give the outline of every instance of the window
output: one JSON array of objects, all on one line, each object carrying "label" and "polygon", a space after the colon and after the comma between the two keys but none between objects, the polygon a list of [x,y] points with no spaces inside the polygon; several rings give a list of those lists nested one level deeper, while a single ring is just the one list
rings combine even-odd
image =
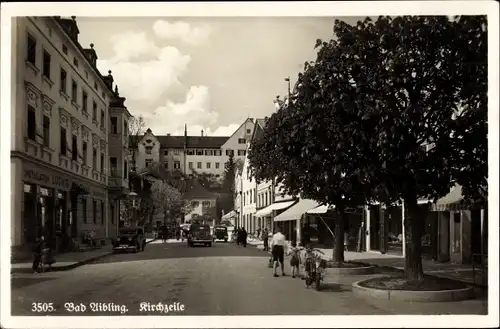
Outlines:
[{"label": "window", "polygon": [[85,76],[88,80],[88,71],[85,71]]},{"label": "window", "polygon": [[33,106],[28,105],[28,119],[27,117],[28,125],[28,138],[32,140],[35,140],[36,136],[36,115],[35,108],[31,107]]},{"label": "window", "polygon": [[87,223],[87,199],[84,197],[82,197],[82,212],[83,222],[86,223]]},{"label": "window", "polygon": [[104,173],[105,171],[104,153],[101,153],[100,158],[100,163],[101,173]]},{"label": "window", "polygon": [[194,155],[194,151],[192,150],[188,150],[186,151],[187,155]]},{"label": "window", "polygon": [[215,168],[218,169],[219,169],[220,165],[220,163],[218,162],[215,163]]},{"label": "window", "polygon": [[189,162],[188,165],[189,169],[193,169],[193,162]]},{"label": "window", "polygon": [[75,80],[72,80],[72,100],[75,102],[77,102],[77,84]]},{"label": "window", "polygon": [[97,223],[97,201],[95,200],[93,200],[93,222],[94,224]]},{"label": "window", "polygon": [[105,111],[103,110],[101,110],[101,122],[100,120],[101,127],[104,127],[105,121]]},{"label": "window", "polygon": [[168,150],[164,150],[164,156],[167,156],[168,154]]},{"label": "window", "polygon": [[63,53],[67,55],[68,54],[68,50],[67,46],[63,44],[62,47],[62,49]]},{"label": "window", "polygon": [[96,170],[97,170],[97,149],[95,148],[93,148],[93,169]]},{"label": "window", "polygon": [[104,224],[105,210],[104,203],[105,202],[101,201],[101,224]]},{"label": "window", "polygon": [[118,177],[117,172],[117,158],[115,157],[110,157],[110,176],[113,177]]},{"label": "window", "polygon": [[173,154],[176,155],[180,155],[180,150],[177,149],[173,151]]},{"label": "window", "polygon": [[94,88],[97,92],[98,89],[97,82],[94,81]]},{"label": "window", "polygon": [[83,101],[82,108],[83,112],[87,112],[88,108],[88,95],[84,90],[82,93],[82,103]]},{"label": "window", "polygon": [[77,161],[78,151],[77,140],[77,136],[73,135],[72,136],[72,160]]},{"label": "window", "polygon": [[82,146],[83,158],[83,164],[87,165],[87,142],[84,141]]},{"label": "window", "polygon": [[43,63],[42,74],[49,79],[50,79],[51,63],[51,56],[48,52],[44,50],[43,53]]},{"label": "window", "polygon": [[145,159],[145,164],[146,168],[147,168],[152,165],[152,160],[150,159],[146,160]]},{"label": "window", "polygon": [[196,150],[196,155],[203,155],[204,154],[203,150]]},{"label": "window", "polygon": [[67,139],[66,133],[66,129],[62,127],[60,129],[60,154],[66,156],[67,154],[67,142],[66,137]]},{"label": "window", "polygon": [[210,207],[211,204],[210,201],[203,201],[202,204],[203,207]]},{"label": "window", "polygon": [[61,67],[60,74],[60,91],[66,93],[67,91],[67,72],[63,69]]},{"label": "window", "polygon": [[238,138],[238,143],[241,144],[245,144],[245,139],[244,138],[240,138],[239,140]]},{"label": "window", "polygon": [[124,121],[123,132],[124,137],[126,135],[128,135],[128,125],[127,121]]},{"label": "window", "polygon": [[92,115],[92,119],[96,121],[97,121],[97,104],[94,100],[92,103],[93,107],[92,108],[93,110]]},{"label": "window", "polygon": [[227,150],[226,151],[226,156],[229,156],[234,155],[234,150],[229,149]]},{"label": "window", "polygon": [[245,156],[246,154],[246,150],[238,150],[238,156]]},{"label": "window", "polygon": [[44,115],[43,118],[43,137],[44,141],[43,142],[45,146],[50,147],[50,119],[49,117]]},{"label": "window", "polygon": [[36,65],[36,46],[37,42],[35,38],[32,35],[28,34],[27,41],[27,61],[33,64],[34,65]]},{"label": "window", "polygon": [[246,132],[248,134],[252,133],[251,132],[251,129],[247,129]]},{"label": "window", "polygon": [[192,201],[191,204],[193,208],[195,208],[199,206],[199,202],[197,201]]},{"label": "window", "polygon": [[209,169],[211,168],[211,163],[209,162],[206,163],[206,168]]},{"label": "window", "polygon": [[174,169],[180,169],[180,161],[175,161],[174,164]]},{"label": "window", "polygon": [[79,63],[78,62],[77,58],[74,58],[73,60],[73,64],[78,68]]},{"label": "window", "polygon": [[164,164],[164,168],[168,170],[169,169],[168,165],[168,161],[165,161]]},{"label": "window", "polygon": [[118,123],[117,122],[117,117],[111,117],[111,128],[112,134],[118,134],[117,127]]},{"label": "window", "polygon": [[124,179],[128,179],[128,162],[126,161],[124,161]]},{"label": "window", "polygon": [[151,146],[147,146],[146,148],[145,146],[146,154],[152,154],[152,147]]},{"label": "window", "polygon": [[200,169],[202,168],[202,163],[201,162],[197,162],[197,168]]}]

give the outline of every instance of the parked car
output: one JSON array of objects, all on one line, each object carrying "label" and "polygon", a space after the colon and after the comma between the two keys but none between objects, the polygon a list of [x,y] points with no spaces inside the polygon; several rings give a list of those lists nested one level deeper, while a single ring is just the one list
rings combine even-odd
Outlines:
[{"label": "parked car", "polygon": [[195,244],[203,244],[203,245],[211,247],[213,239],[211,232],[210,226],[206,225],[192,224],[189,231],[188,236],[188,246],[191,247]]},{"label": "parked car", "polygon": [[114,243],[113,248],[113,252],[124,251],[128,251],[132,250],[135,253],[139,251],[144,251],[146,244],[146,240],[143,228],[139,227],[127,227],[119,229],[119,234]]}]

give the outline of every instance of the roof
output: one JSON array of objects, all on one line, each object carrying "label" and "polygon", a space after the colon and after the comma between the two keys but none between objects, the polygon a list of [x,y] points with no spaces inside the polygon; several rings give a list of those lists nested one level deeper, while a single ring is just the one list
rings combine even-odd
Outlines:
[{"label": "roof", "polygon": [[184,198],[189,200],[196,199],[216,199],[217,195],[214,193],[209,192],[209,191],[202,186],[196,179],[189,179],[185,180],[185,185],[182,192]]},{"label": "roof", "polygon": [[[213,148],[220,148],[230,137],[210,136],[187,136],[187,148],[202,148],[206,149]],[[160,142],[161,148],[184,148],[185,136],[154,135],[155,138]],[[130,145],[136,145],[145,135],[140,136],[130,136]]]}]

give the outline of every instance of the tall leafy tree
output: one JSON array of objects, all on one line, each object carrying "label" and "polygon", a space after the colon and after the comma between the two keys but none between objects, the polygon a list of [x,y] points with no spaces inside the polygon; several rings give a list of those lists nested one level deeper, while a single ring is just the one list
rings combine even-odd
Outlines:
[{"label": "tall leafy tree", "polygon": [[138,144],[143,134],[144,136],[146,123],[142,115],[141,115],[137,117],[131,117],[128,122],[129,145],[129,149],[132,157],[132,169],[136,170],[135,169],[135,164],[136,164],[135,160],[136,152],[138,148]]},{"label": "tall leafy tree", "polygon": [[224,191],[228,193],[234,193],[235,189],[234,188],[236,168],[234,157],[235,156],[231,153],[228,160],[225,164],[225,168],[223,186]]}]

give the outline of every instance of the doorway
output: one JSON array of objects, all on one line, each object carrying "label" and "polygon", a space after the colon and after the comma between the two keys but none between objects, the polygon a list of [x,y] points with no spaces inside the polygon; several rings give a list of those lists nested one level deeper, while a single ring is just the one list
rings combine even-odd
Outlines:
[{"label": "doorway", "polygon": [[380,251],[380,206],[378,205],[372,205],[369,207],[370,215],[370,226],[369,230],[370,236],[370,249],[376,251]]}]

